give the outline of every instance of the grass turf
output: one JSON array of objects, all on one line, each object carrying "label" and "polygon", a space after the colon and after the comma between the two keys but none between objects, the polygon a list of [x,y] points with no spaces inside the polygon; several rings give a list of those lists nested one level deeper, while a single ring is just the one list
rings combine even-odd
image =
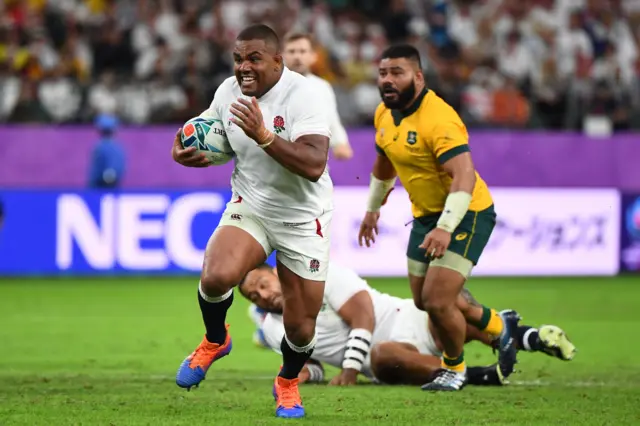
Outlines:
[{"label": "grass turf", "polygon": [[[200,388],[189,393],[176,387],[173,376],[180,362],[199,342],[203,333],[196,298],[196,280],[192,278],[146,278],[74,279],[52,279],[0,280],[0,425],[188,425],[236,423],[240,425],[270,425],[292,420],[275,419],[270,386],[281,361],[277,355],[252,345],[253,327],[247,315],[247,303],[237,294],[229,316],[234,345],[231,355],[213,366]],[[440,424],[444,425],[519,424],[541,425],[552,424],[610,425],[640,424],[640,365],[634,357],[640,348],[637,338],[640,325],[640,279],[636,277],[602,278],[473,279],[469,287],[481,302],[499,309],[516,308],[524,317],[523,323],[535,325],[553,323],[563,327],[580,350],[573,362],[563,362],[540,354],[520,353],[520,373],[511,376],[512,385],[501,388],[468,387],[461,393],[431,394],[414,387],[385,387],[369,385],[347,388],[310,385],[301,388],[307,414],[303,424]],[[401,296],[408,296],[408,287],[404,279],[370,280],[374,288]],[[465,349],[469,365],[492,363],[495,358],[491,351],[475,343]],[[329,369],[329,379],[337,371]]]}]

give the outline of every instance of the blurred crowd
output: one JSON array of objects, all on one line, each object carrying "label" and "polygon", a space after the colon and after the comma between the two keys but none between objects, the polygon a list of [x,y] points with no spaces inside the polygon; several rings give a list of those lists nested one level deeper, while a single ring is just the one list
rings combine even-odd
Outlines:
[{"label": "blurred crowd", "polygon": [[369,125],[380,96],[376,84],[378,55],[391,43],[409,41],[421,50],[428,85],[455,107],[470,126],[570,129],[581,129],[586,116],[607,116],[615,129],[640,128],[640,0],[176,0],[5,0],[0,7],[0,122],[59,123],[89,122],[98,114],[116,114],[124,123],[182,122],[207,108],[219,83],[232,73],[231,51],[235,35],[246,25],[257,22],[269,24],[282,35],[293,30],[310,31],[318,41],[319,58],[313,71],[333,84],[345,125]]}]

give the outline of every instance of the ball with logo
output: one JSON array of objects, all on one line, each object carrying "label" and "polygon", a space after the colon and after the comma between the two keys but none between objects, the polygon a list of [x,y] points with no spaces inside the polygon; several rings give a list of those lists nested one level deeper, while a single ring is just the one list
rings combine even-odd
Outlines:
[{"label": "ball with logo", "polygon": [[181,143],[184,148],[196,147],[198,153],[204,153],[206,157],[210,160],[212,166],[221,165],[225,164],[232,160],[235,154],[230,145],[222,122],[219,118],[213,115],[202,115],[189,120],[183,125],[181,135]]}]

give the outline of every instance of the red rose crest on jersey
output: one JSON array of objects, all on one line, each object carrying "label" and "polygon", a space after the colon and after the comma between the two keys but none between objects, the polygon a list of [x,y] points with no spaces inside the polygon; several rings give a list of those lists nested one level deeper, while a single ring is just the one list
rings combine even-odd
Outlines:
[{"label": "red rose crest on jersey", "polygon": [[309,267],[309,271],[314,273],[319,271],[320,266],[320,262],[316,259],[312,259],[310,262]]},{"label": "red rose crest on jersey", "polygon": [[285,130],[285,122],[283,117],[281,116],[275,116],[273,124],[275,133],[278,134]]}]

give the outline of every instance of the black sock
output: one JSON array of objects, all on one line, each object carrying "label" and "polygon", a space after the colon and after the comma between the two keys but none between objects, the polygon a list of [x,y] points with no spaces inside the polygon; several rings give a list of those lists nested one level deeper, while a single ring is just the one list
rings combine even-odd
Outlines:
[{"label": "black sock", "polygon": [[206,338],[210,343],[224,344],[227,333],[225,321],[227,311],[232,304],[233,300],[233,291],[228,298],[219,302],[209,302],[205,300],[198,289],[198,300],[206,330]]},{"label": "black sock", "polygon": [[287,342],[284,336],[281,342],[281,350],[283,358],[283,366],[279,374],[279,376],[289,380],[297,378],[300,372],[313,353],[313,348],[305,352],[297,352],[292,349]]},{"label": "black sock", "polygon": [[538,332],[536,328],[524,325],[518,327],[516,334],[518,346],[521,350],[530,351],[539,351],[542,349],[540,344]]},{"label": "black sock", "polygon": [[485,386],[499,386],[503,384],[500,379],[497,371],[497,367],[495,366],[483,367],[467,367],[467,374],[468,384],[472,385]]}]

